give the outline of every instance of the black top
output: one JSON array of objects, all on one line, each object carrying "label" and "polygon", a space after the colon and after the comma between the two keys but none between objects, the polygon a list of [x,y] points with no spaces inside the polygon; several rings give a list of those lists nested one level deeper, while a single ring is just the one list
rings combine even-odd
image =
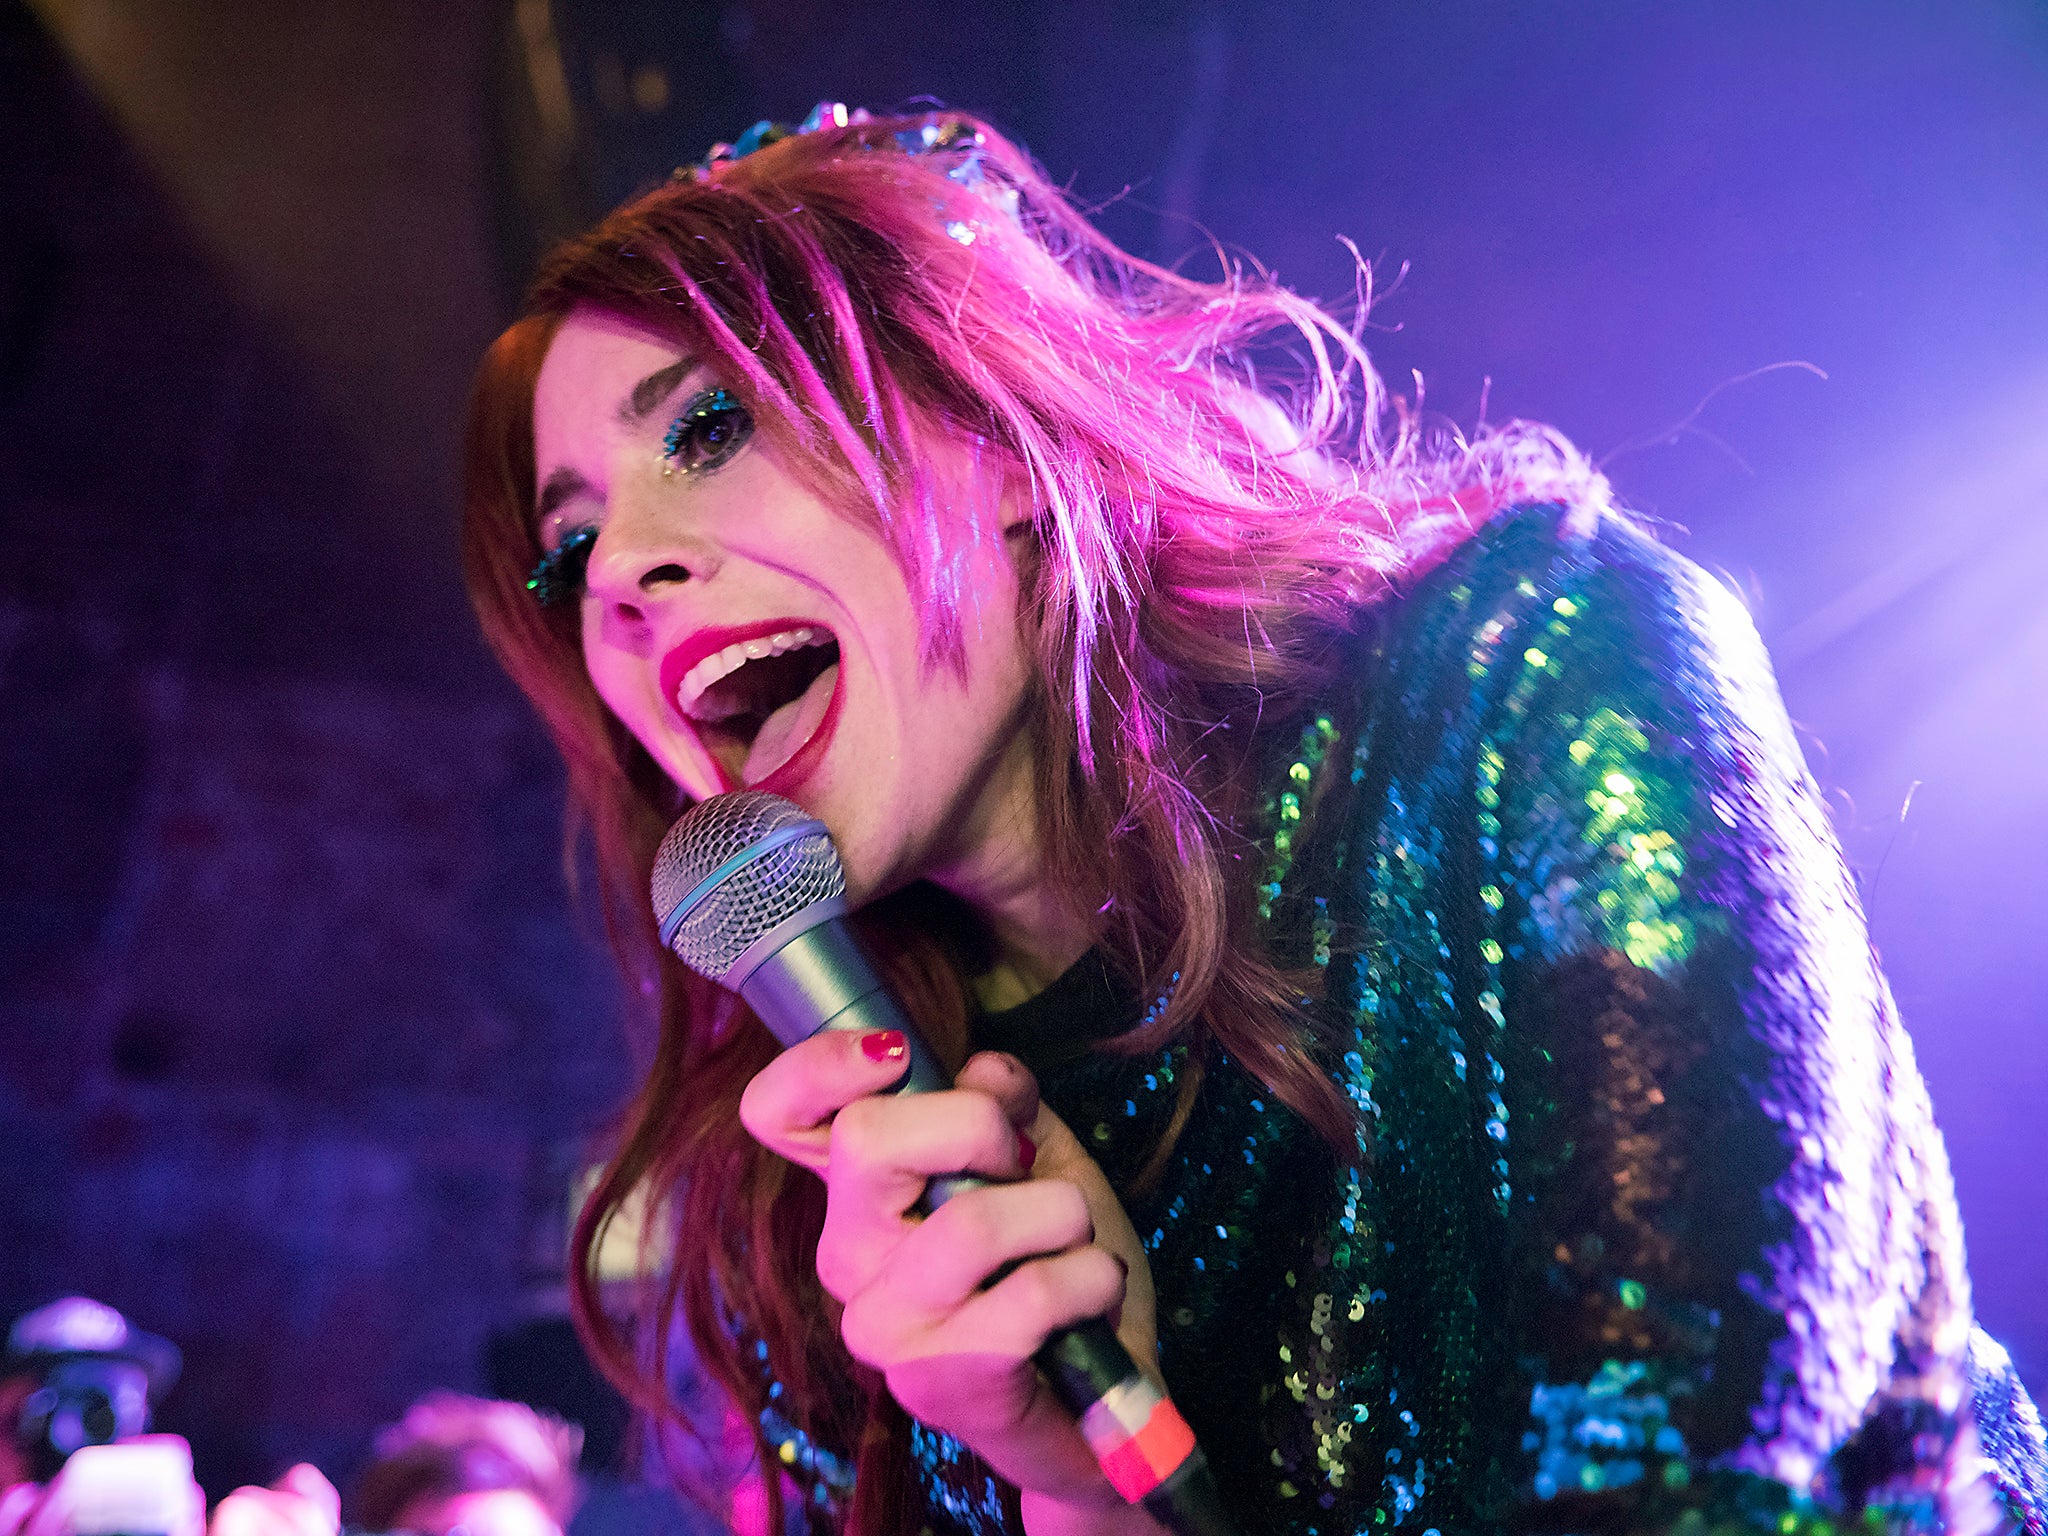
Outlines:
[{"label": "black top", "polygon": [[975,1049],[1003,1051],[1018,1057],[1034,1074],[1041,1075],[1087,1052],[1093,1045],[1128,1031],[1139,1017],[1138,999],[1114,973],[1100,950],[1090,950],[1040,993],[1010,1009],[982,1012],[973,1023],[972,1038]]}]

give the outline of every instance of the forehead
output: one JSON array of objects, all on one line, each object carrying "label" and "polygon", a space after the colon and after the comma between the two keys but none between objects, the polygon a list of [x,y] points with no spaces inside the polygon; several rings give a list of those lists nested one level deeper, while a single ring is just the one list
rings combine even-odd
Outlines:
[{"label": "forehead", "polygon": [[534,399],[535,456],[542,472],[599,444],[607,433],[617,430],[617,410],[641,379],[676,362],[682,354],[676,345],[621,317],[599,310],[581,309],[571,312],[558,327],[536,379]]}]

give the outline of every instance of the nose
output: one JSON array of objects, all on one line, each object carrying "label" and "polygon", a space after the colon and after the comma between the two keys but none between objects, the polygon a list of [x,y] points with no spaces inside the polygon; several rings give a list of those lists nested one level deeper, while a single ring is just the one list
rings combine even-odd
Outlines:
[{"label": "nose", "polygon": [[689,582],[706,579],[716,567],[716,555],[707,541],[687,528],[678,509],[663,506],[659,495],[616,495],[591,551],[585,574],[586,585],[618,618],[634,624],[646,619],[648,608]]}]

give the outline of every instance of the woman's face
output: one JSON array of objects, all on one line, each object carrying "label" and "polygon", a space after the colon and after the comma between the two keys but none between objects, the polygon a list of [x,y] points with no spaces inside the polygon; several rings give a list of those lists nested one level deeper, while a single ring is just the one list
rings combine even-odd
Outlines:
[{"label": "woman's face", "polygon": [[[596,529],[580,596],[584,657],[597,692],[683,792],[695,799],[744,786],[772,790],[799,802],[832,830],[855,902],[930,877],[974,901],[985,864],[1015,862],[1008,845],[1030,824],[1031,756],[1023,718],[1031,668],[1019,633],[1017,575],[1008,551],[1002,489],[961,479],[975,509],[963,622],[964,668],[921,662],[921,612],[893,553],[867,525],[832,510],[798,480],[709,371],[660,339],[602,311],[575,311],[560,326],[537,380],[533,422],[543,544],[551,550],[583,526]],[[937,462],[966,466],[966,455],[945,442],[931,445]]]}]

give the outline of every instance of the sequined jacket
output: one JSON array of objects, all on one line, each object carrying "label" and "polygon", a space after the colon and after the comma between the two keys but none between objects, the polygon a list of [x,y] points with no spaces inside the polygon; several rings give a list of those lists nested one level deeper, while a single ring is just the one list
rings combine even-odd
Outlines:
[{"label": "sequined jacket", "polygon": [[[1162,1368],[1246,1534],[1613,1532],[2047,1530],[2040,1422],[1995,1346],[1974,1330],[1948,1166],[1914,1059],[1871,950],[1858,901],[1746,611],[1719,585],[1621,519],[1537,506],[1487,526],[1391,612],[1361,653],[1354,692],[1305,725],[1297,752],[1273,769],[1268,938],[1282,960],[1321,967],[1333,1073],[1361,1116],[1356,1156],[1339,1157],[1228,1061],[1213,1062],[1163,1179],[1141,1194],[1131,1183],[1165,1127],[1184,1047],[1139,1061],[1091,1050],[1040,1053],[1042,1093],[1096,1154],[1145,1240],[1158,1293]],[[962,1446],[919,1428],[912,1444],[931,1532],[1015,1531],[1014,1502]],[[829,1510],[843,1459],[786,1432],[783,1456]],[[1096,1034],[1128,1029],[1141,1009],[1135,998],[1103,1008]]]}]

